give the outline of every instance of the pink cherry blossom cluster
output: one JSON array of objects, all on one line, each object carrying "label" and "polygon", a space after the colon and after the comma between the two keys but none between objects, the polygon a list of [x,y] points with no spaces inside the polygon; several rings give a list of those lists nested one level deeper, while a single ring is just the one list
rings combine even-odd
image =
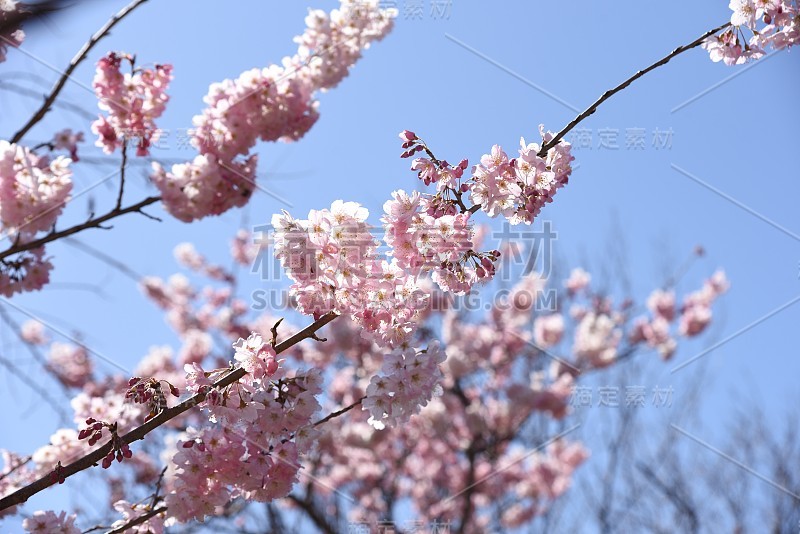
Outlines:
[{"label": "pink cherry blossom cluster", "polygon": [[[502,215],[513,224],[525,223],[530,224],[546,204],[551,202],[558,189],[566,184],[572,171],[571,163],[575,158],[570,154],[571,146],[568,142],[562,140],[549,150],[544,158],[537,155],[541,148],[537,143],[526,144],[523,137],[518,157],[510,159],[500,146],[494,145],[491,153],[481,157],[480,164],[476,165],[470,182],[462,186],[469,190],[472,201],[491,217]],[[553,134],[540,125],[540,131],[544,145],[552,140]]]},{"label": "pink cherry blossom cluster", "polygon": [[527,451],[518,449],[508,454],[504,465],[520,465],[521,469],[505,470],[498,480],[493,480],[492,484],[496,486],[494,492],[501,495],[504,487],[516,487],[517,501],[503,511],[501,519],[504,528],[522,527],[534,517],[542,513],[541,501],[551,501],[564,494],[570,486],[573,472],[589,457],[589,451],[581,444],[560,439],[547,446],[545,454],[537,454],[530,457]]},{"label": "pink cherry blossom cluster", "polygon": [[279,365],[274,348],[268,344],[264,342],[261,336],[254,333],[246,339],[240,338],[233,346],[235,350],[235,354],[234,358],[239,362],[241,367],[254,379],[260,379],[266,376],[271,377],[275,374],[278,369]]},{"label": "pink cherry blossom cluster", "polygon": [[[123,516],[112,524],[111,529],[121,528],[127,525],[142,516],[151,511],[151,507],[146,504],[141,504],[131,503],[123,499],[113,503],[114,509]],[[135,526],[129,527],[129,531],[134,534],[164,534],[164,519],[162,515],[158,514]]]},{"label": "pink cherry blossom cluster", "polygon": [[53,266],[49,259],[44,257],[44,246],[27,252],[21,253],[14,258],[0,260],[0,295],[10,297],[15,293],[39,290],[49,282],[49,276]]},{"label": "pink cherry blossom cluster", "polygon": [[52,511],[48,510],[46,511],[36,511],[32,517],[23,520],[22,526],[25,531],[34,534],[81,534],[81,530],[75,526],[76,514],[68,515],[63,511],[58,514]]},{"label": "pink cherry blossom cluster", "polygon": [[[9,46],[17,47],[21,44],[26,34],[19,28],[13,26],[3,29],[0,33],[0,62],[6,61],[6,54]],[[12,16],[20,9],[18,0],[0,0],[0,25],[5,26],[10,16]]]},{"label": "pink cherry blossom cluster", "polygon": [[[547,502],[567,490],[572,471],[589,455],[581,445],[556,442],[543,454],[531,454],[529,449],[513,444],[519,426],[533,410],[550,415],[547,395],[539,395],[541,384],[532,383],[526,388],[508,374],[519,361],[515,356],[503,358],[500,354],[509,350],[516,355],[526,354],[526,343],[518,341],[525,331],[507,324],[504,311],[493,310],[479,329],[470,329],[471,323],[459,324],[457,330],[446,336],[449,356],[444,365],[447,370],[440,400],[429,404],[406,423],[385,432],[374,432],[359,412],[351,412],[351,417],[334,419],[323,429],[318,454],[308,459],[323,494],[332,494],[325,487],[339,488],[345,486],[358,503],[350,516],[353,521],[374,522],[389,514],[386,499],[411,499],[416,517],[425,520],[458,520],[463,511],[463,498],[471,498],[476,507],[482,508],[495,500],[507,498],[524,506],[535,515],[543,513]],[[345,404],[362,393],[354,386],[354,368],[344,367],[337,371],[331,389],[336,402]],[[456,378],[451,372],[452,346],[475,365],[466,375]],[[566,412],[572,377],[564,374],[552,394],[560,394],[565,400],[552,407]],[[479,515],[467,521],[465,532],[478,532],[487,527],[486,517]],[[373,389],[382,389],[380,377],[372,377],[366,387],[367,402]],[[475,477],[469,478],[470,464],[464,456],[465,450],[479,451],[472,461]],[[503,344],[503,335],[513,328],[515,335],[508,335],[509,344]],[[497,465],[514,465],[515,469],[497,471]],[[399,367],[396,362],[384,359],[383,366]],[[392,471],[386,474],[385,465],[393,465]],[[369,404],[369,412],[382,403]],[[522,515],[509,513],[509,521]],[[469,480],[483,481],[472,487]],[[346,331],[341,333],[342,341],[347,339]],[[368,374],[372,365],[364,362]],[[442,494],[456,496],[442,500]]]},{"label": "pink cherry blossom cluster", "polygon": [[372,377],[366,391],[366,397],[362,403],[362,408],[370,413],[369,423],[377,429],[382,429],[387,425],[393,427],[408,421],[411,416],[417,414],[430,400],[433,396],[442,394],[440,383],[442,375],[439,365],[445,361],[446,355],[439,343],[434,341],[429,344],[425,350],[419,351],[412,349],[397,349],[384,356],[381,374]]},{"label": "pink cherry blossom cluster", "polygon": [[0,228],[5,236],[18,234],[22,242],[30,240],[37,232],[50,229],[62,211],[72,189],[72,172],[69,166],[72,160],[62,157],[58,157],[52,161],[46,157],[37,155],[26,147],[0,140]]},{"label": "pink cherry blossom cluster", "polygon": [[[108,113],[108,116],[102,115],[91,125],[92,132],[99,136],[96,145],[109,154],[133,140],[137,142],[137,156],[148,156],[150,145],[160,137],[155,121],[163,112],[169,99],[166,91],[172,78],[172,65],[155,65],[154,69],[134,69],[134,57],[123,53],[110,52],[99,60],[93,84],[100,109]],[[124,60],[130,64],[132,72],[123,74],[120,69]]]},{"label": "pink cherry blossom cluster", "polygon": [[[435,157],[428,145],[412,131],[405,130],[398,135],[403,142],[401,158],[408,158],[421,152],[428,156],[413,159],[411,168],[425,185],[435,185],[437,192],[433,195],[406,194],[403,190],[393,193],[394,200],[387,202],[384,207],[386,214],[382,219],[387,229],[386,240],[395,250],[400,266],[413,271],[432,270],[434,279],[442,289],[459,294],[467,293],[476,282],[490,280],[495,275],[495,264],[501,255],[499,250],[482,253],[475,252],[468,224],[470,215],[481,208],[492,218],[502,214],[513,224],[531,224],[544,205],[551,202],[557,190],[567,183],[571,170],[570,143],[561,141],[548,150],[544,159],[538,155],[542,148],[537,143],[528,144],[522,139],[518,158],[510,160],[498,145],[493,146],[492,155],[484,155],[468,181],[461,181],[469,160],[463,159],[456,167]],[[550,143],[555,136],[540,126],[543,144]],[[463,196],[468,192],[474,204],[470,209],[465,205]]]},{"label": "pink cherry blossom cluster", "polygon": [[[434,215],[438,212],[453,214],[457,212],[457,204],[460,199],[460,193],[467,191],[461,187],[460,180],[468,166],[468,160],[463,158],[457,166],[452,166],[445,160],[440,161],[432,153],[426,143],[413,132],[405,129],[398,135],[403,142],[402,147],[405,151],[401,154],[400,158],[408,158],[416,153],[425,152],[429,157],[416,158],[412,162],[411,170],[417,171],[419,179],[426,185],[435,184],[439,194],[445,195],[437,202],[427,207],[430,215]],[[453,193],[454,197],[449,197],[446,193]]]},{"label": "pink cherry blossom cluster", "polygon": [[[737,65],[763,57],[767,49],[771,47],[775,50],[787,48],[800,43],[800,9],[797,0],[731,0],[729,6],[732,11],[731,20],[732,27],[717,35],[710,36],[702,45],[709,52],[711,60],[715,62],[721,61],[727,65]],[[744,34],[744,28],[753,34],[748,41]],[[759,27],[761,21],[764,25]]]},{"label": "pink cherry blossom cluster", "polygon": [[187,242],[179,244],[175,247],[174,252],[175,257],[179,264],[189,269],[194,272],[202,274],[214,280],[233,281],[233,276],[226,269],[218,265],[210,264],[205,257],[198,252],[193,244]]},{"label": "pink cherry blossom cluster", "polygon": [[[318,119],[318,104],[314,97],[317,91],[333,88],[342,80],[370,43],[381,39],[392,29],[395,10],[379,8],[377,0],[342,0],[340,8],[328,14],[320,10],[311,11],[306,20],[307,30],[297,38],[298,52],[293,57],[284,59],[283,64],[245,71],[236,79],[212,84],[204,100],[207,106],[193,121],[196,127],[192,142],[201,153],[193,162],[174,166],[168,171],[155,162],[153,180],[162,194],[166,209],[180,220],[188,222],[244,205],[255,188],[255,157],[247,155],[257,141],[293,141],[302,138]],[[244,162],[238,161],[239,155],[246,158]]]},{"label": "pink cherry blossom cluster", "polygon": [[[183,340],[185,344],[181,350],[181,363],[189,363],[202,360],[210,351],[211,343],[208,332],[215,328],[234,339],[244,335],[249,335],[250,330],[242,322],[242,318],[248,310],[247,304],[239,298],[233,298],[230,286],[224,287],[205,286],[200,290],[194,288],[187,277],[180,273],[172,276],[166,281],[156,277],[145,277],[140,284],[147,297],[165,311],[167,321]],[[202,269],[205,273],[213,272],[215,280],[229,281],[233,278],[230,273],[218,270],[217,266],[204,265]],[[158,362],[164,363],[159,356],[154,356]],[[179,245],[175,253],[181,253]],[[151,367],[158,370],[157,364]],[[143,372],[142,374],[155,374]]]},{"label": "pink cherry blossom cluster", "polygon": [[675,301],[675,291],[658,289],[653,292],[647,301],[647,306],[652,315],[651,318],[641,317],[636,319],[633,326],[633,330],[630,335],[630,341],[635,343],[642,341],[646,342],[649,347],[654,348],[658,351],[662,359],[666,360],[671,358],[677,347],[677,343],[670,333],[670,326],[676,316]]},{"label": "pink cherry blossom cluster", "polygon": [[723,271],[717,271],[712,277],[705,281],[702,288],[686,297],[681,308],[681,315],[679,327],[679,334],[686,336],[695,336],[703,332],[709,324],[712,318],[711,306],[717,298],[728,290],[729,284]]},{"label": "pink cherry blossom cluster", "polygon": [[39,346],[47,344],[49,338],[48,338],[43,325],[40,321],[34,320],[29,320],[22,324],[20,329],[20,333],[23,340],[27,343]]},{"label": "pink cherry blossom cluster", "polygon": [[[143,281],[148,295],[164,310],[184,345],[179,351],[154,346],[138,367],[135,374],[156,379],[93,379],[72,402],[79,429],[92,420],[80,441],[77,430],[60,429],[49,444],[34,453],[30,469],[22,467],[0,484],[10,490],[45,474],[58,478],[58,468],[86,453],[99,421],[114,422],[119,437],[165,403],[151,388],[157,381],[164,397],[170,381],[189,393],[204,392],[203,411],[188,412],[170,424],[164,458],[173,457],[162,482],[168,509],[165,516],[152,519],[153,528],[221,513],[233,499],[267,501],[287,495],[297,480],[299,465],[309,466],[323,486],[344,487],[357,501],[352,514],[377,520],[387,512],[383,492],[399,482],[400,498],[408,497],[423,518],[457,520],[464,504],[457,498],[441,502],[441,488],[453,495],[464,489],[470,469],[464,448],[475,449],[474,481],[493,471],[491,467],[516,462],[521,466],[471,490],[477,513],[464,531],[478,531],[487,522],[482,510],[495,499],[510,498],[516,504],[502,514],[502,524],[510,529],[543,512],[550,501],[567,491],[573,471],[588,455],[580,444],[557,441],[545,451],[520,461],[520,430],[534,417],[537,424],[568,416],[571,392],[580,377],[575,369],[607,366],[629,350],[630,336],[622,336],[632,303],[613,308],[610,298],[593,293],[589,273],[576,268],[564,284],[573,308],[571,313],[550,310],[541,314],[534,308],[535,296],[548,282],[535,272],[525,276],[477,322],[470,322],[453,305],[415,310],[413,343],[428,347],[425,352],[408,348],[411,337],[391,352],[377,347],[372,334],[363,338],[364,317],[341,317],[328,326],[328,342],[295,347],[278,356],[267,339],[275,324],[274,316],[245,317],[229,290],[236,280],[227,270],[214,268],[195,248],[184,243],[175,248],[175,258],[185,268],[224,288],[198,287],[184,275]],[[366,210],[354,203],[337,202],[330,209],[311,213],[305,222],[280,215],[282,226],[299,228],[298,235],[284,234],[288,272],[302,279],[309,278],[301,260],[321,254],[326,257],[311,266],[339,290],[355,288],[336,276],[335,270],[376,254],[374,242],[331,260],[334,248],[370,237]],[[158,460],[144,449],[127,459],[120,443],[107,464],[121,455],[126,460],[112,470],[110,503],[133,502],[123,485],[129,472],[145,488],[158,478]],[[685,309],[711,305],[727,284],[717,273],[698,292],[687,297]],[[363,407],[315,426],[313,419],[323,401],[335,409],[360,401]],[[553,354],[568,332],[574,330],[573,358],[547,366],[543,350]],[[672,299],[655,291],[647,305],[654,315],[680,317]],[[235,238],[232,254],[251,262],[258,250],[244,232]],[[231,338],[234,357],[212,358],[212,338]],[[211,385],[238,366],[249,373],[239,382],[220,389]],[[424,278],[418,289],[437,301],[448,295]],[[124,504],[117,508],[125,519],[143,514],[146,508]],[[371,283],[367,300],[379,302],[384,296]],[[323,396],[321,369],[330,369],[331,381]],[[520,362],[538,362],[528,375],[519,373]],[[315,369],[308,372],[289,372],[290,364]],[[105,423],[95,447],[110,437]],[[448,358],[434,337],[439,328]],[[138,396],[145,404],[126,403],[126,396]],[[390,432],[376,432],[374,426],[395,425]],[[281,322],[281,334],[298,330]],[[44,336],[28,326],[34,342]],[[296,254],[300,249],[312,249],[312,255]],[[7,457],[5,470],[17,464]],[[395,257],[393,268],[403,276]],[[386,475],[387,462],[396,466]]]},{"label": "pink cherry blossom cluster", "polygon": [[[0,469],[0,495],[7,495],[15,491],[26,484],[30,477],[30,470],[27,466],[28,460],[19,455],[4,449],[0,449],[0,460],[2,460],[2,469]],[[0,519],[8,515],[15,515],[18,511],[18,507],[15,506],[5,510],[0,511]]]},{"label": "pink cherry blossom cluster", "polygon": [[391,194],[393,198],[384,204],[384,215],[381,220],[385,229],[384,241],[392,248],[391,254],[397,261],[398,266],[415,276],[425,272],[432,272],[432,279],[445,291],[461,294],[467,293],[476,282],[490,280],[495,274],[495,263],[500,255],[499,251],[476,253],[469,213],[446,214],[426,207],[428,201],[415,191],[410,195],[400,189]]},{"label": "pink cherry blossom cluster", "polygon": [[702,333],[711,322],[713,302],[728,289],[729,284],[723,271],[717,271],[704,283],[701,289],[686,296],[683,305],[677,310],[674,291],[655,290],[646,303],[652,315],[650,319],[642,317],[635,320],[630,337],[631,343],[645,342],[650,347],[657,349],[663,359],[671,359],[678,344],[670,332],[671,325],[678,319],[678,334],[687,337],[693,337]]},{"label": "pink cherry blossom cluster", "polygon": [[[32,240],[38,232],[48,230],[52,227],[69,199],[73,184],[71,178],[70,159],[59,156],[53,160],[37,154],[25,147],[0,140],[0,233],[5,237],[11,236],[23,243]],[[44,247],[40,247],[0,261],[0,294],[8,297],[19,292],[38,290],[48,283],[52,265],[45,255]]]},{"label": "pink cherry blossom cluster", "polygon": [[329,14],[321,10],[311,10],[305,20],[307,28],[303,34],[293,39],[298,45],[298,53],[292,60],[293,65],[302,65],[309,70],[307,75],[312,86],[324,90],[334,88],[348,75],[350,67],[360,59],[362,50],[368,49],[372,42],[380,41],[392,30],[394,18],[399,14],[396,9],[382,7],[383,3],[376,0],[342,0],[339,9],[335,9]]},{"label": "pink cherry blossom cluster", "polygon": [[322,376],[319,370],[289,375],[278,366],[273,349],[258,335],[253,333],[247,340],[241,339],[235,344],[236,358],[249,373],[242,381],[221,391],[211,387],[209,376],[198,364],[186,365],[188,390],[207,393],[203,406],[209,411],[209,420],[215,425],[186,431],[177,444],[177,451],[172,460],[173,471],[166,481],[170,491],[166,498],[171,519],[183,522],[217,514],[217,509],[235,498],[266,502],[287,495],[296,481],[301,455],[309,449],[316,434],[311,418],[321,409],[316,397],[321,393]]},{"label": "pink cherry blossom cluster", "polygon": [[573,316],[578,321],[575,329],[573,351],[579,365],[591,368],[600,368],[608,366],[615,362],[622,337],[622,331],[623,315],[610,309],[609,303],[599,300],[595,309],[577,309]]},{"label": "pink cherry blossom cluster", "polygon": [[161,193],[165,207],[175,217],[185,223],[210,215],[218,215],[234,207],[245,206],[255,189],[257,155],[253,155],[242,161],[220,161],[213,155],[197,155],[192,162],[172,165],[171,171],[167,171],[158,162],[153,163],[153,172],[151,179]]},{"label": "pink cherry blossom cluster", "polygon": [[78,162],[80,159],[78,155],[78,148],[77,144],[84,141],[84,136],[83,132],[73,132],[72,129],[66,128],[56,133],[50,143],[54,151],[55,150],[65,150],[69,152],[69,156],[72,162]]},{"label": "pink cherry blossom cluster", "polygon": [[415,314],[425,303],[427,297],[416,283],[416,278],[401,268],[396,258],[391,263],[379,258],[377,252],[378,241],[373,238],[370,226],[366,222],[368,211],[356,203],[336,200],[329,210],[311,210],[307,220],[297,220],[285,212],[272,218],[275,257],[279,259],[293,283],[289,293],[296,298],[299,311],[317,318],[329,312],[348,315],[363,327],[362,335],[385,346],[398,346],[407,342],[416,327]]},{"label": "pink cherry blossom cluster", "polygon": [[48,369],[54,374],[61,383],[67,387],[77,388],[81,388],[88,383],[93,380],[93,363],[89,357],[87,349],[84,346],[58,342],[51,343],[47,365]]}]

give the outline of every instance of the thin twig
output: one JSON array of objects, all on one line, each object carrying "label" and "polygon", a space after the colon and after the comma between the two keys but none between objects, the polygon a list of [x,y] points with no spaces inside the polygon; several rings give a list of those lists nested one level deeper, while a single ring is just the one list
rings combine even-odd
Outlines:
[{"label": "thin twig", "polygon": [[[67,401],[71,400],[72,396],[70,388],[62,383],[57,373],[52,370],[48,364],[47,360],[35,345],[28,342],[23,338],[21,325],[11,317],[9,313],[2,307],[0,307],[0,317],[10,328],[20,342],[24,345],[31,355],[41,366],[43,371],[52,377],[60,387]],[[61,424],[66,424],[71,419],[63,409],[57,404],[52,407],[60,417]],[[37,393],[42,394],[43,389],[36,389]],[[49,402],[53,404],[54,400]]]},{"label": "thin twig", "polygon": [[46,390],[30,378],[28,374],[23,372],[16,367],[13,363],[0,355],[0,366],[4,367],[32,390],[38,394],[41,399],[48,403],[51,407],[58,415],[61,421],[70,421],[66,413],[61,407],[60,403],[55,400]]},{"label": "thin twig", "polygon": [[75,238],[69,237],[65,237],[64,243],[74,247],[93,257],[117,270],[134,281],[139,282],[144,276],[136,272],[124,263],[101,251]]},{"label": "thin twig", "polygon": [[271,341],[271,345],[274,349],[275,345],[276,347],[278,334],[277,331],[278,327],[282,322],[284,318],[280,317],[277,321],[271,328],[270,330],[272,335]]},{"label": "thin twig", "polygon": [[0,260],[12,255],[29,250],[35,249],[53,241],[75,234],[89,228],[100,228],[106,222],[117,217],[128,213],[137,212],[150,218],[154,218],[141,210],[143,208],[161,200],[161,196],[149,197],[133,205],[120,209],[116,208],[105,214],[99,217],[93,217],[85,222],[57,232],[52,232],[38,239],[23,243],[16,243],[8,249],[0,253]]},{"label": "thin twig", "polygon": [[[21,85],[2,79],[0,82],[0,90],[4,90],[38,100],[42,96],[39,92]],[[96,114],[89,113],[86,109],[72,102],[67,102],[63,100],[54,102],[54,106],[61,108],[79,115],[84,120],[92,121],[96,119]]]},{"label": "thin twig", "polygon": [[87,56],[93,47],[104,37],[108,34],[113,27],[139,6],[148,0],[134,0],[107,21],[81,48],[73,58],[53,87],[50,93],[45,99],[42,105],[19,131],[15,133],[10,142],[15,143],[19,142],[32,127],[42,120],[52,107],[54,102],[73,72],[77,67]]},{"label": "thin twig", "polygon": [[601,104],[615,94],[629,86],[631,83],[658,67],[666,64],[674,57],[684,52],[699,46],[704,40],[728,27],[732,23],[728,22],[707,32],[689,44],[678,47],[669,54],[646,68],[639,71],[629,78],[614,88],[607,91],[593,104],[574,119],[548,142],[544,144],[538,154],[539,157],[545,157],[549,149],[557,145],[562,138],[579,123],[594,113]]},{"label": "thin twig", "polygon": [[[0,481],[1,481],[25,465],[32,460],[32,456],[28,456],[21,459],[22,460],[12,467],[5,473],[0,473]],[[8,468],[8,466],[5,467]]]},{"label": "thin twig", "polygon": [[315,427],[322,424],[351,410],[357,406],[361,405],[362,401],[367,398],[364,396],[359,399],[346,407],[334,412],[332,412],[327,416],[320,420],[311,425]]},{"label": "thin twig", "polygon": [[150,505],[150,509],[155,509],[157,503],[162,500],[159,495],[165,474],[166,474],[168,467],[169,466],[165,466],[162,470],[157,480],[155,489]]}]

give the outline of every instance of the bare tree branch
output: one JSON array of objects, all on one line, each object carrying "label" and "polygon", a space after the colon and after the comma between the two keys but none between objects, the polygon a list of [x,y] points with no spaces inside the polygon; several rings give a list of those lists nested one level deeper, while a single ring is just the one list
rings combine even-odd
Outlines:
[{"label": "bare tree branch", "polygon": [[680,46],[663,58],[644,69],[639,71],[629,78],[614,88],[607,91],[595,102],[579,115],[560,131],[548,142],[544,144],[538,154],[539,157],[544,157],[550,149],[557,145],[564,136],[582,121],[594,113],[600,105],[614,95],[627,87],[636,80],[658,67],[665,65],[674,57],[682,53],[699,46],[704,40],[730,26],[730,21],[714,29],[708,31],[692,42],[686,45]]},{"label": "bare tree branch", "polygon": [[40,238],[23,243],[17,243],[0,253],[0,260],[12,255],[22,252],[35,249],[53,241],[76,234],[86,229],[93,228],[101,228],[103,223],[125,214],[137,212],[152,218],[141,210],[145,207],[161,200],[159,196],[153,197],[148,197],[141,201],[133,205],[123,208],[115,208],[100,217],[92,217],[85,222],[60,231],[54,231]]},{"label": "bare tree branch", "polygon": [[43,119],[50,109],[69,78],[79,64],[83,61],[94,46],[104,37],[108,34],[113,27],[139,6],[148,0],[134,0],[108,20],[81,48],[71,61],[51,90],[51,92],[46,96],[42,105],[19,131],[15,133],[10,142],[15,143],[19,142],[31,128]]}]

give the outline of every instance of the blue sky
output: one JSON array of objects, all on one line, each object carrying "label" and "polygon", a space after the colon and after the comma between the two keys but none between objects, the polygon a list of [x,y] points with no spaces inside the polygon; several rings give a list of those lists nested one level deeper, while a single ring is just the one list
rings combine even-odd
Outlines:
[{"label": "blue sky", "polygon": [[[624,243],[634,295],[642,299],[699,244],[707,250],[678,288],[680,293],[692,290],[717,267],[724,268],[733,286],[721,301],[712,337],[682,347],[674,363],[664,364],[665,383],[693,370],[691,365],[672,375],[668,370],[772,313],[768,318],[703,356],[710,378],[698,433],[710,438],[736,407],[752,399],[781,414],[796,397],[799,304],[773,313],[800,295],[800,223],[795,205],[799,196],[796,126],[800,123],[798,51],[782,52],[742,69],[714,64],[697,48],[641,79],[608,102],[581,125],[592,146],[573,150],[579,167],[542,216],[559,233],[555,251],[567,267],[601,265],[612,249]],[[728,2],[559,2],[447,3],[445,16],[432,14],[432,2],[396,1],[400,13],[394,33],[372,47],[341,86],[320,97],[321,119],[299,143],[258,145],[261,184],[272,194],[258,193],[246,208],[189,225],[171,219],[158,207],[150,211],[164,218],[162,224],[135,215],[116,220],[112,231],[91,230],[80,235],[81,241],[114,257],[139,274],[167,276],[178,270],[171,256],[174,245],[189,240],[214,261],[224,261],[235,229],[265,223],[281,208],[299,216],[339,198],[364,203],[376,217],[392,190],[416,188],[416,178],[399,155],[398,131],[409,128],[425,139],[441,158],[475,162],[496,143],[514,152],[521,136],[536,141],[539,123],[557,131],[605,91],[681,44],[687,43],[729,18]],[[242,1],[235,3],[177,0],[147,2],[96,48],[61,96],[95,113],[97,104],[90,90],[94,62],[109,49],[137,53],[138,64],[171,63],[175,66],[170,105],[158,125],[174,133],[154,157],[192,159],[192,151],[175,146],[177,131],[190,127],[210,83],[277,61],[295,50],[291,38],[302,31],[306,3]],[[43,318],[65,332],[81,332],[92,349],[131,369],[151,345],[176,344],[176,338],[129,278],[61,242],[47,248],[56,266],[50,287],[0,304],[19,321],[26,318],[19,308]],[[63,67],[88,36],[124,3],[87,1],[32,31],[21,52],[12,51],[0,70],[0,80],[25,84],[43,93]],[[2,447],[27,453],[45,442],[55,427],[55,419],[28,389],[0,370]],[[92,145],[89,123],[64,110],[56,110],[27,136],[27,142],[44,141],[63,126],[85,131],[90,142],[82,145],[82,155],[102,156]],[[9,138],[39,103],[0,89],[0,137]],[[113,202],[115,188],[101,186],[71,203],[59,225],[84,219],[89,195],[102,212]],[[42,373],[4,328],[1,353],[34,377]],[[114,166],[75,165],[76,192],[115,171]],[[137,170],[125,192],[129,203],[153,193]],[[636,129],[646,134],[644,150],[626,149],[626,135]],[[39,496],[30,508],[57,506],[64,496]],[[619,149],[600,148],[601,136],[616,132]],[[669,147],[653,146],[657,131],[669,138]],[[424,6],[418,19],[405,11],[415,3]],[[336,3],[322,0],[313,6],[329,10]],[[31,74],[48,82],[39,86]]]}]

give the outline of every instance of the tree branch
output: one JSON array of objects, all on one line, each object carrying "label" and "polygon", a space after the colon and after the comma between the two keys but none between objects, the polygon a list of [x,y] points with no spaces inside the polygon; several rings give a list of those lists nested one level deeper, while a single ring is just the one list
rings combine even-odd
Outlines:
[{"label": "tree branch", "polygon": [[119,216],[129,213],[138,212],[151,217],[140,210],[145,207],[161,200],[160,196],[148,197],[141,201],[125,208],[115,208],[104,215],[96,218],[93,217],[85,222],[57,232],[52,232],[38,239],[22,243],[17,243],[6,250],[0,253],[0,260],[12,255],[22,252],[35,249],[53,241],[78,233],[89,228],[98,228],[104,223]]},{"label": "tree branch", "polygon": [[618,92],[626,88],[639,78],[658,67],[666,64],[674,57],[684,52],[699,46],[705,39],[730,26],[730,21],[714,29],[710,30],[692,42],[686,45],[680,46],[663,58],[644,69],[639,71],[629,78],[614,88],[607,91],[593,104],[574,119],[548,142],[544,144],[538,154],[539,157],[545,157],[548,151],[559,143],[561,139],[579,123],[594,113],[601,104]]},{"label": "tree branch", "polygon": [[10,142],[15,143],[19,142],[30,129],[44,118],[51,108],[54,102],[73,72],[77,67],[86,57],[93,47],[104,37],[109,33],[112,28],[140,5],[148,0],[134,0],[109,19],[81,48],[71,61],[51,90],[50,94],[46,96],[42,105],[19,131],[15,133]]},{"label": "tree branch", "polygon": [[346,407],[334,412],[332,412],[327,416],[320,420],[311,425],[315,427],[322,424],[351,410],[357,406],[361,405],[362,401],[367,398],[364,396],[359,399]]},{"label": "tree branch", "polygon": [[291,494],[286,497],[294,503],[306,513],[306,514],[320,531],[329,534],[336,534],[337,530],[331,525],[328,522],[318,509],[315,508],[312,503],[300,498],[297,495]]},{"label": "tree branch", "polygon": [[[205,400],[205,393],[198,393],[173,407],[166,409],[150,420],[119,438],[121,443],[129,444],[142,439],[148,434],[160,426],[182,414]],[[54,484],[53,477],[49,473],[39,479],[7,496],[0,499],[0,511],[25,502],[32,496]],[[60,469],[58,475],[63,480],[100,462],[113,449],[111,440],[104,445]],[[313,336],[315,332],[335,319],[340,316],[334,312],[328,312],[313,323],[284,341],[275,346],[275,353],[279,354],[303,340]],[[219,379],[213,384],[213,388],[224,388],[238,381],[247,374],[245,370],[239,367]]]},{"label": "tree branch", "polygon": [[125,174],[127,163],[127,153],[128,141],[127,137],[124,137],[122,146],[121,151],[122,156],[120,170],[120,185],[116,204],[115,209],[117,210],[121,209],[124,191],[125,179]]}]

